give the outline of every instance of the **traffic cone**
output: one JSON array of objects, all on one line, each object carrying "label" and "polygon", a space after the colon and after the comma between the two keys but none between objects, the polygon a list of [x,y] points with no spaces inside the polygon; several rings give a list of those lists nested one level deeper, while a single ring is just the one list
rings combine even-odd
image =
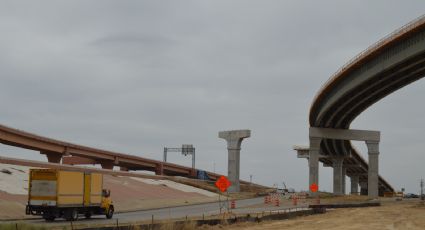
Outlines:
[{"label": "traffic cone", "polygon": [[297,205],[297,196],[293,195],[292,198],[294,207],[295,206]]},{"label": "traffic cone", "polygon": [[270,195],[266,195],[268,196],[265,196],[264,201],[265,204],[269,204],[270,202]]},{"label": "traffic cone", "polygon": [[231,203],[231,209],[235,209],[236,207],[235,200],[232,200]]}]

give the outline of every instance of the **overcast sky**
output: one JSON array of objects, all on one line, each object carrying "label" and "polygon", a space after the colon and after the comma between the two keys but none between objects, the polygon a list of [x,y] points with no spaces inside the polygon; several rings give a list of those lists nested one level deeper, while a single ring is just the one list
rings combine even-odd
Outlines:
[{"label": "overcast sky", "polygon": [[[286,183],[291,188],[306,189],[308,181],[307,159],[298,159],[291,146],[308,143],[308,111],[314,96],[322,85],[335,71],[352,57],[384,36],[425,12],[424,0],[408,1],[342,1],[338,0],[330,1],[216,1],[58,1],[2,1],[0,5],[0,124],[65,141],[161,160],[164,147],[178,147],[182,144],[193,144],[196,149],[196,167],[207,170],[227,174],[227,153],[225,141],[217,137],[220,130],[251,129],[251,138],[243,140],[241,155],[241,177],[247,181],[252,174],[254,182],[269,185]],[[415,102],[423,101],[425,81],[421,80],[398,91],[374,105],[354,121],[351,128],[381,130],[382,134],[380,161],[380,174],[397,189],[404,187],[410,192],[419,192],[419,178],[425,178],[425,145],[424,128],[425,107]],[[0,155],[45,160],[45,156],[34,152],[0,145]],[[320,185],[323,190],[332,191],[332,169],[320,167]],[[175,153],[168,156],[170,162],[191,166],[191,159]],[[358,147],[367,160],[366,148],[361,142]]]}]

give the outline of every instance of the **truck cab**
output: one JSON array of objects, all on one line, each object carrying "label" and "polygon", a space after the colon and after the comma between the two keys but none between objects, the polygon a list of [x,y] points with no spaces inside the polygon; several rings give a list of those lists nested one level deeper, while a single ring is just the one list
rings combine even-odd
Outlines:
[{"label": "truck cab", "polygon": [[106,211],[105,212],[107,218],[110,219],[112,218],[114,211],[112,199],[111,200],[110,193],[111,193],[110,190],[104,189],[102,191],[102,195],[101,208]]}]

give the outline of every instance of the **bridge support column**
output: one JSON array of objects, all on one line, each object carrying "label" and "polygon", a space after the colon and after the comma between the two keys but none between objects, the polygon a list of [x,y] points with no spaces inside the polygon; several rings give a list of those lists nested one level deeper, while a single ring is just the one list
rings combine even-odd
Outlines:
[{"label": "bridge support column", "polygon": [[356,194],[356,196],[359,192],[358,191],[359,180],[359,176],[352,176],[350,177],[351,183],[351,194]]},{"label": "bridge support column", "polygon": [[378,188],[379,179],[378,172],[379,151],[380,131],[354,130],[325,128],[310,127],[309,132],[310,132],[309,137],[323,138],[341,140],[352,140],[365,141],[368,149],[368,155],[369,159],[368,166],[368,194],[369,198],[373,199],[378,198],[379,193]]},{"label": "bridge support column", "polygon": [[345,177],[345,176],[343,172],[343,162],[344,158],[341,157],[333,159],[333,191],[334,195],[342,195],[343,193],[343,177]]},{"label": "bridge support column", "polygon": [[240,192],[240,182],[239,178],[240,172],[240,154],[242,139],[250,137],[250,130],[233,130],[231,131],[223,131],[219,132],[219,138],[225,139],[227,141],[228,157],[228,178],[231,182],[231,186],[227,190],[230,192]]},{"label": "bridge support column", "polygon": [[157,164],[155,170],[155,174],[158,175],[164,175],[164,173],[163,164],[161,163],[162,164]]},{"label": "bridge support column", "polygon": [[310,143],[309,156],[309,183],[308,187],[314,183],[318,186],[319,186],[319,162],[320,146],[322,139],[323,138],[310,137],[309,139]]},{"label": "bridge support column", "polygon": [[346,193],[346,170],[347,172],[346,167],[343,167],[342,170],[342,194],[345,195]]},{"label": "bridge support column", "polygon": [[359,182],[360,188],[360,195],[368,195],[368,182],[366,181],[361,181]]},{"label": "bridge support column", "polygon": [[44,154],[45,154],[47,158],[49,163],[60,163],[62,159],[62,153],[50,152],[43,151],[39,153]]},{"label": "bridge support column", "polygon": [[368,173],[368,195],[371,199],[378,198],[379,194],[378,187],[379,179],[378,175],[379,161],[379,142],[377,141],[366,141],[366,143],[368,150],[368,160],[369,158],[368,166],[369,164]]},{"label": "bridge support column", "polygon": [[100,162],[102,169],[104,169],[113,170],[114,164],[114,162],[112,161],[100,161]]}]

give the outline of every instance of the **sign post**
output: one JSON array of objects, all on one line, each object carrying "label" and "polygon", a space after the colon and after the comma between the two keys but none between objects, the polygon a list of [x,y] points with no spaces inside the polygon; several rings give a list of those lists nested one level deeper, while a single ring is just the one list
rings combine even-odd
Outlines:
[{"label": "sign post", "polygon": [[226,177],[222,176],[215,182],[215,186],[221,191],[219,194],[220,212],[220,214],[223,207],[223,206],[228,208],[228,195],[227,198],[227,205],[226,203],[222,204],[221,199],[221,193],[227,191],[227,188],[230,187],[231,183]]}]

